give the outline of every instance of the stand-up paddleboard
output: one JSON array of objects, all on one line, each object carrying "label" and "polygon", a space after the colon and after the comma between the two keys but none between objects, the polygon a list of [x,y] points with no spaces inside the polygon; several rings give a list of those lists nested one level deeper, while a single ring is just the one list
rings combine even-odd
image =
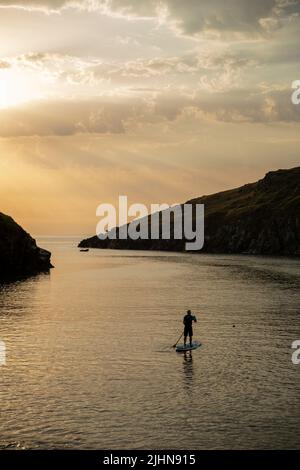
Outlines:
[{"label": "stand-up paddleboard", "polygon": [[176,352],[184,352],[191,351],[197,349],[201,346],[201,343],[199,341],[195,341],[191,344],[193,345],[191,347],[190,344],[187,344],[185,347],[184,344],[180,344],[176,346]]}]

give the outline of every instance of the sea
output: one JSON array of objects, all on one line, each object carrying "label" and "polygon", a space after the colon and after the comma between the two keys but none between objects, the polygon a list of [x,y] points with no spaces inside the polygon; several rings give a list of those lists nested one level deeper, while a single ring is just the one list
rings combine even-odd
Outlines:
[{"label": "sea", "polygon": [[[250,256],[131,251],[93,250],[83,254],[77,247],[79,237],[39,237],[38,244],[52,252],[52,261],[55,267],[50,273],[0,286],[0,433],[0,449],[300,449],[300,364],[293,363],[293,343],[300,339],[300,259]],[[194,338],[203,345],[193,352],[178,354],[173,347],[183,331],[182,319],[187,309],[191,309],[199,321],[194,326]]]}]

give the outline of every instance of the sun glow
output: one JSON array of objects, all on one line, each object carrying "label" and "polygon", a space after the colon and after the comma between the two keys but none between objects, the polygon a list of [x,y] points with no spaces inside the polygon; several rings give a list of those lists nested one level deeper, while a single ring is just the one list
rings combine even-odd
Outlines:
[{"label": "sun glow", "polygon": [[11,70],[5,70],[0,72],[0,109],[10,108],[22,104],[38,97],[35,89],[33,80],[17,71]]}]

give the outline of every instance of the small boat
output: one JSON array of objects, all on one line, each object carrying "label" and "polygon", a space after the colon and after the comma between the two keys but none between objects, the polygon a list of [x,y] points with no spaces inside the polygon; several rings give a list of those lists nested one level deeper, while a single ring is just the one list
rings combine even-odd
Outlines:
[{"label": "small boat", "polygon": [[80,252],[89,252],[89,248],[85,248],[87,249],[80,249]]}]

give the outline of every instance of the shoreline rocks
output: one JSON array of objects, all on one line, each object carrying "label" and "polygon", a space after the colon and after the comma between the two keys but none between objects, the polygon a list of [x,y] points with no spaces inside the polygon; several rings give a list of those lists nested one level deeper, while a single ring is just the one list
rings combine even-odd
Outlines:
[{"label": "shoreline rocks", "polygon": [[48,272],[53,267],[51,263],[51,253],[37,246],[36,241],[20,226],[10,217],[0,212],[0,282],[4,282],[16,280],[38,274],[44,272]]}]

